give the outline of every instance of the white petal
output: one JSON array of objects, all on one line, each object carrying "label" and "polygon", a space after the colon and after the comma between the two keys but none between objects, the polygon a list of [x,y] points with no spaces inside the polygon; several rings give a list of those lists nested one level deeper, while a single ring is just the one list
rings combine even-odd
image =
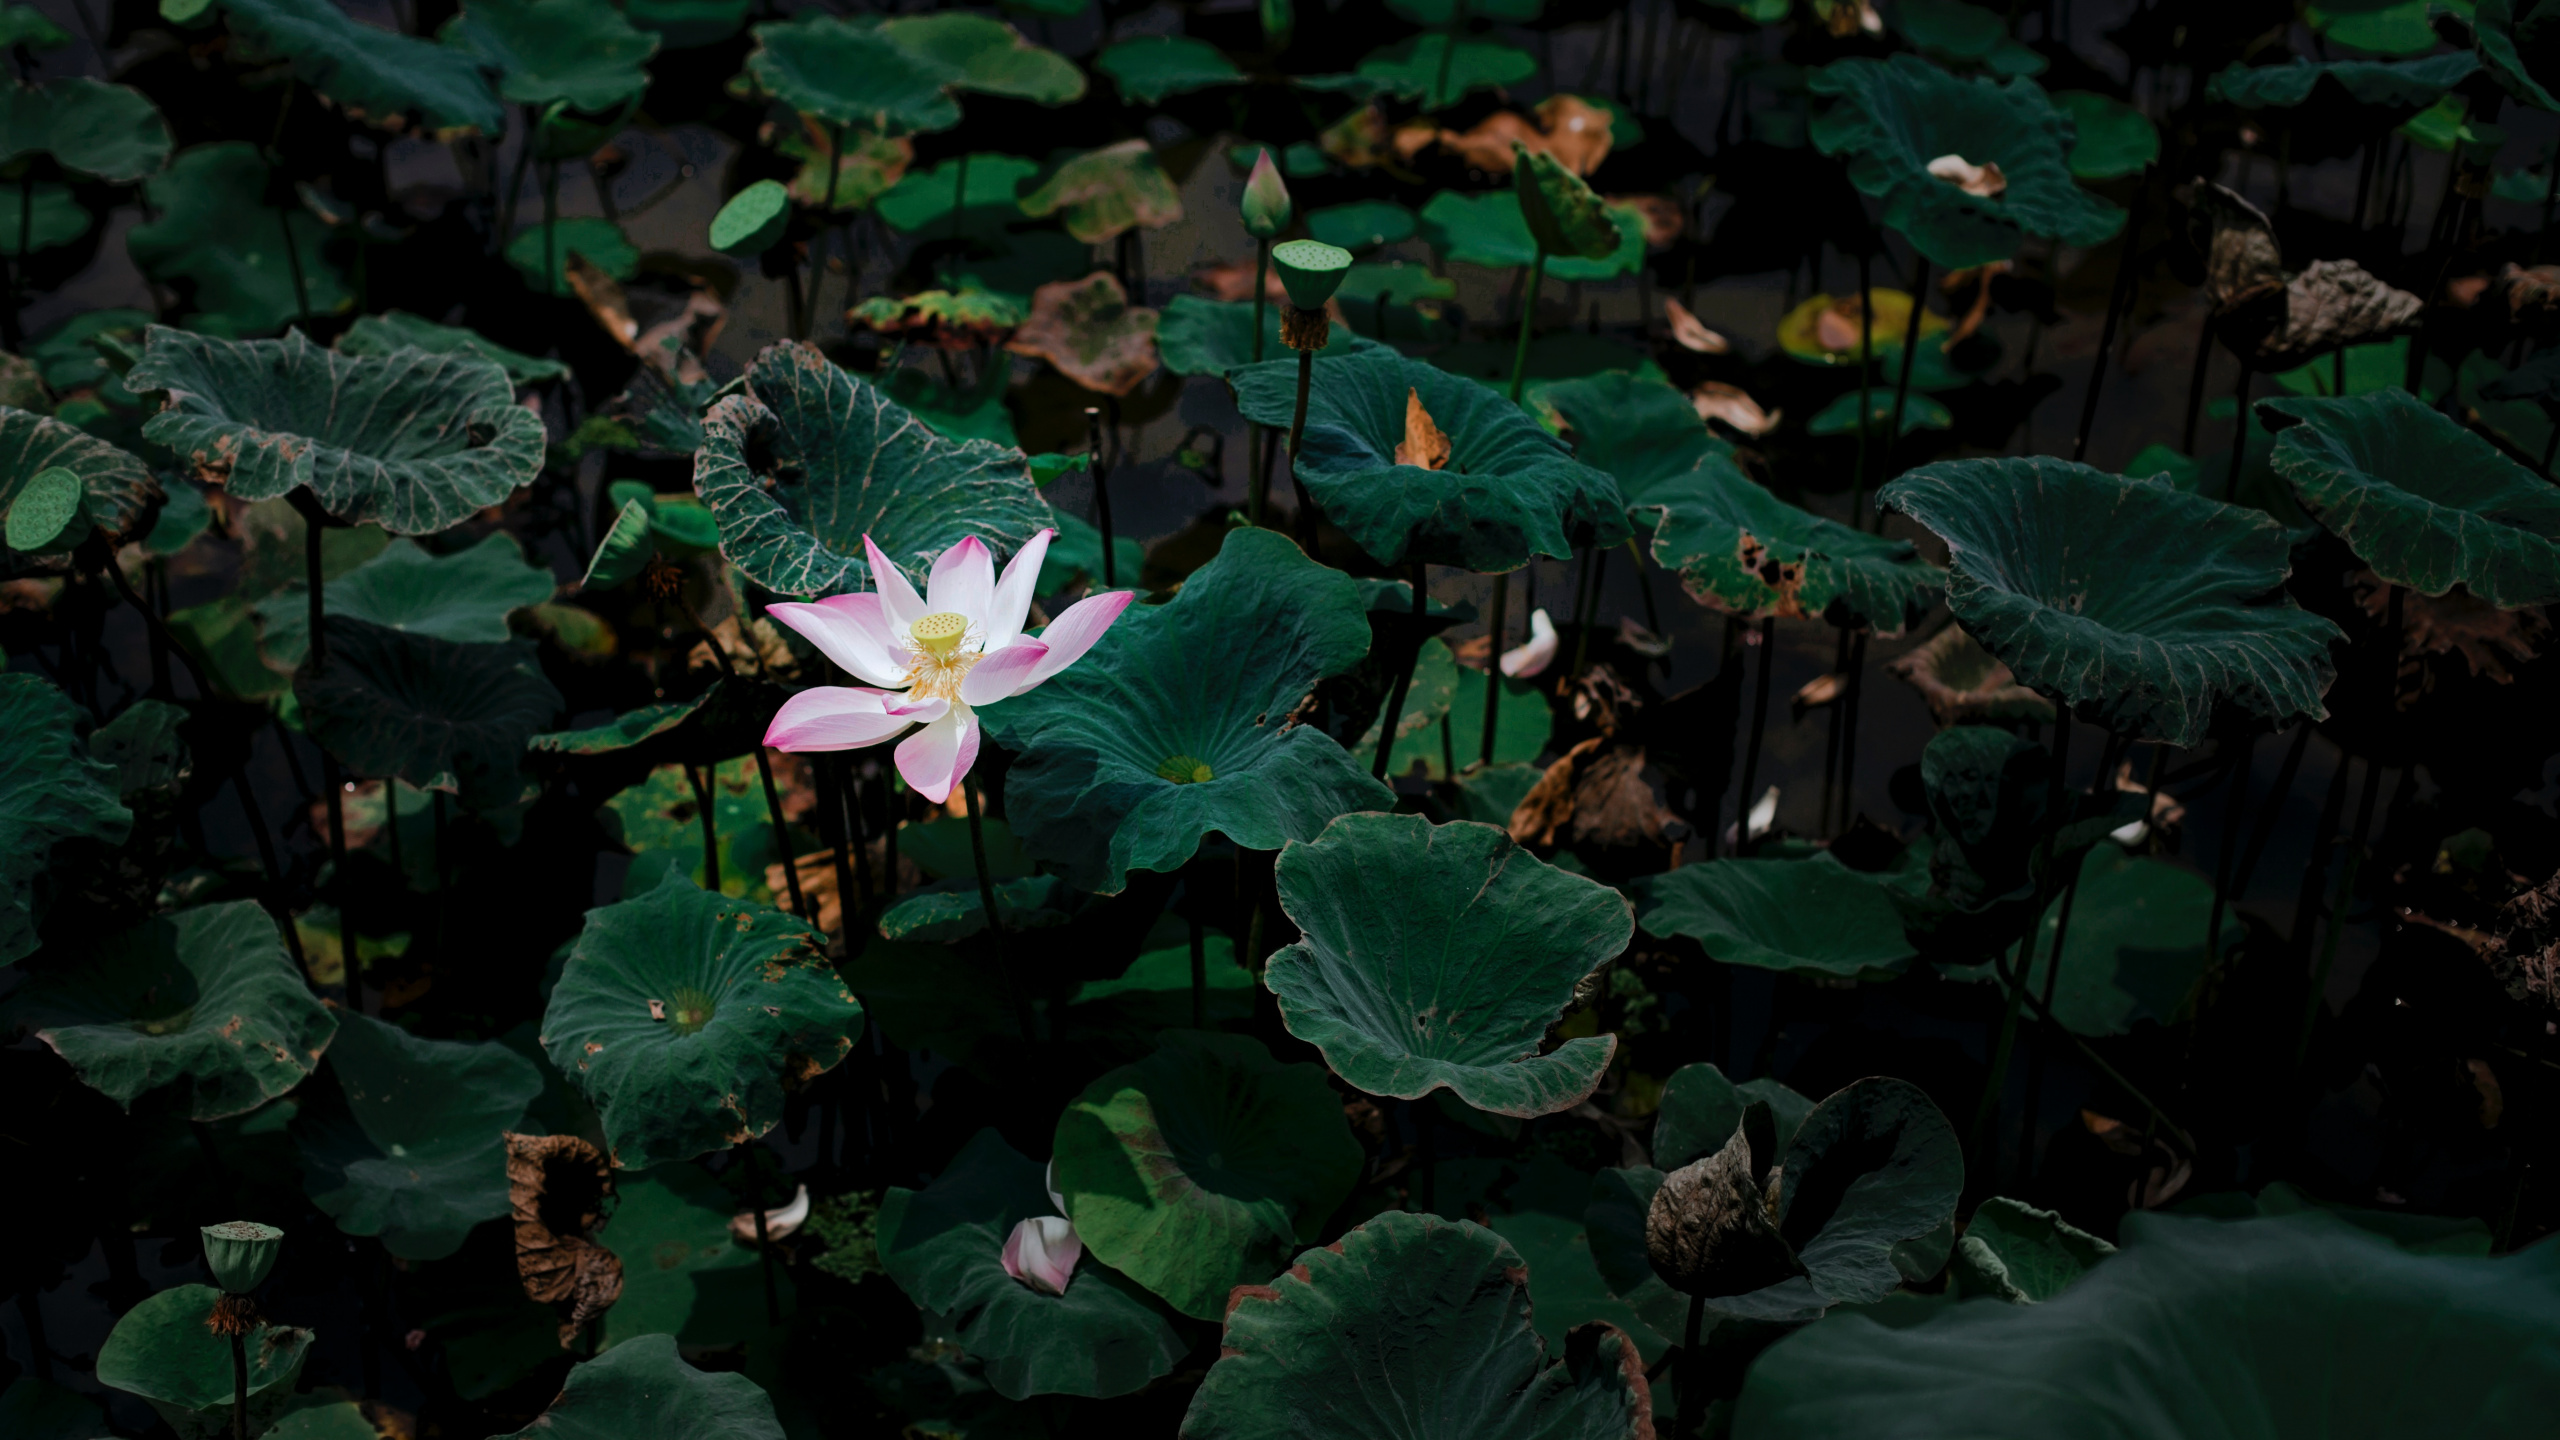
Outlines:
[{"label": "white petal", "polygon": [[976,536],[967,536],[938,557],[929,578],[926,596],[929,613],[951,612],[964,616],[983,633],[993,609],[995,578],[991,552]]},{"label": "white petal", "polygon": [[892,625],[903,632],[930,611],[901,571],[866,533],[863,540],[875,590]]},{"label": "white petal", "polygon": [[815,687],[790,696],[778,710],[763,740],[766,746],[791,752],[832,751],[863,747],[893,738],[913,724],[943,719],[949,707],[945,700],[910,701],[905,693],[838,687]]},{"label": "white petal", "polygon": [[973,714],[965,706],[946,714],[899,744],[894,754],[899,770],[911,788],[933,804],[942,805],[973,764],[979,745],[978,725]]},{"label": "white petal", "polygon": [[1018,639],[1011,644],[980,659],[962,680],[961,700],[972,707],[991,704],[1016,694],[1033,683],[1033,676],[1048,653],[1048,647],[1040,640]]},{"label": "white petal", "polygon": [[1022,633],[1037,587],[1038,577],[1055,530],[1043,529],[1021,548],[1007,564],[997,584],[989,615],[985,622],[985,649],[990,652],[1003,648]]},{"label": "white petal", "polygon": [[1521,645],[1505,652],[1500,659],[1501,674],[1515,678],[1525,678],[1541,674],[1553,661],[1558,649],[1558,635],[1547,611],[1541,607],[1530,614],[1530,637]]},{"label": "white petal", "polygon": [[1091,596],[1072,605],[1043,631],[1040,638],[1049,650],[1029,681],[1018,688],[1016,693],[1036,686],[1076,662],[1095,644],[1136,597],[1134,592],[1120,591]]},{"label": "white petal", "polygon": [[777,602],[767,607],[771,617],[809,639],[832,662],[869,685],[895,687],[905,684],[907,664],[900,656],[901,647],[877,593],[839,595],[815,603]]}]

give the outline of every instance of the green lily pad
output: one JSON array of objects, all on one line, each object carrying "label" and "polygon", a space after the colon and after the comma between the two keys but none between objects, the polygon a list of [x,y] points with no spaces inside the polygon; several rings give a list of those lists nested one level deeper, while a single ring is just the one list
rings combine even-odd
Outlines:
[{"label": "green lily pad", "polygon": [[1953,574],[1947,598],[1960,623],[2022,682],[2120,733],[2187,747],[2201,740],[2218,705],[2235,705],[2276,724],[2299,714],[2326,715],[2321,698],[2335,672],[2326,647],[2343,632],[2283,596],[2289,549],[2283,530],[2263,513],[2180,491],[2163,478],[2129,479],[2055,459],[2016,459],[1940,462],[1910,471],[1879,492],[1878,504],[1906,513],[1947,540]]},{"label": "green lily pad", "polygon": [[874,203],[877,214],[893,228],[912,234],[927,234],[952,225],[956,209],[963,229],[972,228],[967,211],[993,211],[1008,215],[1018,213],[1020,184],[1040,172],[1037,161],[1001,153],[980,153],[941,162],[927,169],[911,169]]},{"label": "green lily pad", "polygon": [[[470,643],[499,643],[512,639],[508,615],[551,599],[555,587],[550,572],[527,565],[513,536],[498,532],[470,548],[440,557],[405,539],[396,539],[379,555],[340,578],[324,582],[324,615],[344,616],[405,633]],[[273,662],[288,669],[298,668],[308,650],[308,591],[295,583],[259,605],[263,648]]]},{"label": "green lily pad", "polygon": [[[1487,671],[1459,664],[1447,643],[1435,636],[1425,641],[1415,667],[1385,773],[1391,777],[1409,776],[1417,770],[1434,783],[1450,779],[1447,762],[1454,758],[1461,772],[1481,758]],[[1494,755],[1496,766],[1524,765],[1546,749],[1555,722],[1540,684],[1503,676]],[[1351,748],[1354,755],[1374,755],[1378,734],[1375,721]],[[1503,806],[1500,815],[1470,814],[1463,817],[1506,826],[1512,806]]]},{"label": "green lily pad", "polygon": [[1371,53],[1357,65],[1357,75],[1376,83],[1385,93],[1420,102],[1425,110],[1443,110],[1477,89],[1500,89],[1520,84],[1538,73],[1536,57],[1512,45],[1467,35],[1427,33]]},{"label": "green lily pad", "polygon": [[1648,934],[1696,938],[1711,960],[1781,971],[1855,980],[1886,980],[1906,970],[1917,953],[1905,936],[1901,915],[1876,879],[1856,872],[1826,852],[1800,858],[1710,860],[1633,881],[1641,922]]},{"label": "green lily pad", "polygon": [[1783,1150],[1817,1103],[1772,1078],[1764,1077],[1735,1084],[1714,1064],[1701,1062],[1681,1066],[1665,1082],[1650,1143],[1651,1159],[1667,1173],[1718,1150],[1732,1138],[1750,1103],[1766,1103],[1772,1111],[1775,1143]]},{"label": "green lily pad", "polygon": [[808,597],[869,588],[870,576],[861,548],[866,533],[894,560],[920,579],[943,550],[974,534],[1002,555],[1017,549],[1051,521],[1020,451],[980,440],[955,444],[923,426],[875,386],[833,365],[813,346],[785,343],[763,351],[745,377],[744,389],[717,402],[704,420],[704,440],[695,464],[695,489],[718,520],[723,554],[749,578],[781,595]]},{"label": "green lily pad", "polygon": [[766,1390],[744,1374],[699,1371],[681,1359],[674,1336],[649,1335],[621,1343],[570,1370],[565,1386],[536,1420],[524,1429],[492,1440],[784,1440],[784,1432]]},{"label": "green lily pad", "polygon": [[1231,1288],[1277,1274],[1295,1246],[1312,1241],[1357,1180],[1364,1158],[1320,1065],[1276,1063],[1260,1042],[1244,1037],[1180,1030],[1168,1032],[1154,1055],[1099,1076],[1058,1121],[1049,1179],[1091,1256],[1135,1280],[1185,1314],[1209,1320],[1223,1314]]},{"label": "green lily pad", "polygon": [[943,71],[951,88],[1054,106],[1069,104],[1083,97],[1088,84],[1080,69],[1057,52],[1033,44],[1010,25],[989,17],[964,11],[899,17],[882,22],[879,28],[906,52]]},{"label": "green lily pad", "polygon": [[1444,1086],[1475,1109],[1524,1118],[1566,1110],[1590,1097],[1616,1050],[1616,1036],[1573,1038],[1551,1053],[1540,1053],[1545,1033],[1573,1006],[1576,984],[1621,953],[1634,929],[1628,901],[1608,887],[1540,862],[1497,827],[1464,822],[1435,826],[1417,815],[1353,814],[1338,819],[1313,842],[1286,846],[1274,871],[1281,905],[1306,938],[1271,955],[1264,974],[1290,1033],[1317,1046],[1336,1075],[1369,1094],[1417,1100]]},{"label": "green lily pad", "polygon": [[569,297],[576,293],[569,279],[568,257],[575,254],[616,280],[627,280],[638,273],[640,252],[616,222],[598,217],[572,217],[555,220],[546,237],[546,228],[537,223],[519,231],[508,243],[503,253],[530,289],[543,293],[547,272],[550,295]]},{"label": "green lily pad", "polygon": [[[1162,311],[1155,339],[1165,368],[1179,375],[1222,375],[1253,362],[1254,305],[1249,301],[1220,302],[1193,295],[1175,296]],[[1331,325],[1326,346],[1316,354],[1319,360],[1333,359],[1373,347],[1375,343],[1355,335],[1347,324]],[[1264,305],[1262,358],[1280,358],[1289,354],[1281,342],[1279,305]]]},{"label": "green lily pad", "polygon": [[521,792],[520,767],[528,740],[550,723],[564,702],[543,674],[532,642],[464,643],[377,626],[351,617],[327,616],[328,665],[316,673],[307,666],[296,673],[293,687],[307,731],[358,775],[402,779],[419,788],[457,793],[465,807],[482,811],[515,802]]},{"label": "green lily pad", "polygon": [[[1298,474],[1326,515],[1381,564],[1436,563],[1485,572],[1514,570],[1540,555],[1563,558],[1586,546],[1618,544],[1629,534],[1623,503],[1610,476],[1572,458],[1563,445],[1502,395],[1381,346],[1314,368]],[[1230,379],[1247,419],[1287,427],[1295,408],[1296,364],[1275,359],[1234,372]],[[1410,397],[1417,399],[1453,446],[1444,470],[1397,464],[1395,451],[1405,438]]]},{"label": "green lily pad", "polygon": [[2118,1247],[2065,1222],[2060,1216],[2005,1197],[1993,1197],[1981,1202],[1951,1256],[1949,1270],[1952,1287],[1965,1296],[1989,1295],[2018,1304],[2036,1304],[2053,1299]]},{"label": "green lily pad", "polygon": [[120,539],[128,536],[161,488],[144,462],[124,450],[52,417],[0,406],[0,515],[10,511],[35,477],[54,468],[67,469],[78,477],[87,518]]},{"label": "green lily pad", "polygon": [[434,130],[467,129],[496,137],[507,127],[503,108],[470,55],[350,17],[330,0],[218,0],[234,33],[270,55],[291,59],[297,79],[349,111],[383,125],[407,116]]},{"label": "green lily pad", "polygon": [[1389,201],[1366,200],[1315,209],[1304,217],[1312,237],[1326,244],[1357,251],[1396,243],[1414,236],[1418,223],[1413,211]]},{"label": "green lily pad", "polygon": [[862,24],[813,9],[801,11],[790,21],[757,25],[752,31],[758,46],[746,59],[747,70],[758,86],[800,112],[839,124],[861,124],[892,132],[926,132],[946,129],[960,122],[960,105],[947,93],[948,71],[907,50],[876,24]]},{"label": "green lily pad", "polygon": [[993,1129],[981,1129],[925,1190],[888,1189],[877,1224],[881,1265],[918,1305],[942,1321],[962,1347],[985,1363],[988,1380],[1007,1398],[1062,1394],[1107,1398],[1133,1391],[1173,1369],[1190,1350],[1190,1341],[1161,1301],[1090,1257],[1079,1265],[1061,1296],[1042,1293],[1008,1275],[1000,1259],[1007,1237],[1021,1220],[1053,1215],[1041,1165],[1020,1155]]},{"label": "green lily pad", "polygon": [[1244,82],[1244,74],[1220,50],[1204,41],[1177,35],[1150,35],[1118,41],[1103,48],[1093,61],[1094,68],[1110,77],[1127,103],[1153,107],[1169,96]]},{"label": "green lily pad", "polygon": [[[924,890],[904,896],[881,914],[877,932],[886,939],[951,943],[986,931],[986,911],[972,872],[969,881],[951,883],[949,888]],[[1054,928],[1070,923],[1086,898],[1055,876],[1037,875],[999,881],[995,886],[997,905],[1009,933]]]},{"label": "green lily pad", "polygon": [[2398,388],[2345,398],[2292,397],[2261,402],[2257,410],[2280,427],[2272,461],[2304,507],[2386,582],[2437,597],[2458,586],[2503,610],[2560,601],[2560,496],[2543,480],[2464,427]]},{"label": "green lily pad", "polygon": [[133,815],[120,801],[115,768],[92,756],[75,732],[86,714],[53,684],[29,673],[0,673],[0,729],[11,741],[0,753],[0,966],[33,954],[41,943],[37,927],[50,903],[44,875],[53,846],[74,840],[121,846],[130,832]]},{"label": "green lily pad", "polygon": [[860,1031],[863,1011],[826,962],[823,936],[786,912],[706,893],[676,875],[637,898],[589,911],[543,1019],[543,1042],[555,1065],[599,1108],[615,1166],[640,1170],[753,1140],[778,1122],[785,1093],[839,1063]]},{"label": "green lily pad", "polygon": [[337,1025],[333,1014],[310,995],[272,919],[254,902],[240,901],[174,912],[104,938],[80,966],[36,976],[8,1004],[9,1015],[68,1061],[84,1083],[126,1107],[144,1093],[175,1085],[183,1091],[181,1109],[193,1120],[215,1120],[246,1113],[291,1089],[314,1070]]},{"label": "green lily pad", "polygon": [[2138,107],[2091,91],[2059,91],[2049,97],[2056,108],[2072,121],[2076,138],[2066,161],[2073,177],[2082,180],[2112,179],[2139,173],[2159,157],[2160,146],[2158,128]]},{"label": "green lily pad", "polygon": [[[2075,1033],[2095,1036],[2126,1035],[2142,1020],[2171,1025],[2189,1014],[2208,964],[2207,930],[2215,909],[2210,881],[2164,860],[2131,855],[2114,845],[2098,845],[2082,859],[2058,979],[2051,979],[2053,938],[2060,924],[2061,899],[2051,901],[2032,940],[2032,959],[2026,983],[2037,994],[2050,994],[2056,1021]],[[2224,913],[2218,953],[2228,956],[2246,936],[2246,927],[2236,915]],[[1955,978],[1996,980],[1995,966],[1988,964],[1947,970]]]},{"label": "green lily pad", "polygon": [[1775,1439],[1875,1433],[1982,1440],[2097,1433],[2151,1440],[2230,1431],[2236,1416],[2257,1436],[2435,1433],[2523,1438],[2545,1428],[2542,1399],[2560,1385],[2560,1359],[2546,1342],[2560,1322],[2560,1248],[2542,1245],[2499,1259],[2412,1254],[2331,1214],[2315,1212],[2233,1222],[2135,1211],[2124,1218],[2124,1248],[2065,1291],[2031,1308],[1985,1299],[1953,1304],[1902,1326],[1848,1311],[1781,1341],[1751,1366],[1738,1407],[1736,1432]]},{"label": "green lily pad", "polygon": [[112,183],[129,185],[161,170],[174,144],[166,121],[142,92],[83,76],[67,76],[46,81],[40,86],[13,86],[0,101],[0,162],[38,151],[50,153],[65,169]]},{"label": "green lily pad", "polygon": [[[96,1377],[101,1384],[142,1397],[182,1440],[212,1440],[231,1433],[235,1399],[235,1376],[229,1341],[213,1334],[206,1324],[222,1294],[212,1286],[190,1283],[152,1294],[121,1316],[98,1353]],[[254,1433],[261,1433],[294,1401],[293,1390],[314,1338],[311,1330],[265,1324],[244,1338],[248,1362],[249,1414]]]},{"label": "green lily pad", "polygon": [[499,74],[499,93],[505,100],[537,107],[562,102],[576,110],[597,113],[613,111],[644,91],[650,78],[644,65],[660,43],[654,35],[633,26],[609,0],[474,0],[439,31],[439,40]]},{"label": "green lily pad", "polygon": [[525,1111],[546,1088],[542,1072],[526,1057],[496,1041],[469,1043],[424,1039],[356,1011],[343,1011],[329,1061],[346,1101],[346,1113],[321,1115],[307,1105],[294,1124],[310,1199],[348,1235],[381,1237],[391,1253],[405,1260],[439,1260],[459,1249],[472,1226],[509,1213],[503,1133],[521,1129]]},{"label": "green lily pad", "polygon": [[[1426,203],[1417,217],[1421,236],[1444,261],[1505,268],[1530,266],[1537,258],[1537,245],[1514,192],[1500,191],[1471,196],[1443,190]],[[1643,221],[1631,206],[1611,206],[1607,212],[1621,239],[1615,252],[1600,260],[1571,255],[1549,255],[1545,268],[1547,279],[1569,281],[1597,281],[1632,272],[1644,263]]]},{"label": "green lily pad", "polygon": [[1158,228],[1181,220],[1183,213],[1180,196],[1148,141],[1133,139],[1070,157],[1045,182],[1018,203],[1022,212],[1035,218],[1057,215],[1069,236],[1088,245],[1100,244],[1134,228]]},{"label": "green lily pad", "polygon": [[468,328],[440,325],[402,311],[394,310],[378,315],[359,316],[334,344],[341,353],[368,358],[386,357],[401,349],[412,348],[434,354],[462,354],[498,364],[515,386],[569,378],[569,368],[561,362],[531,357],[491,342]]},{"label": "green lily pad", "polygon": [[145,437],[169,446],[201,470],[222,476],[228,494],[243,500],[266,499],[306,486],[330,513],[352,523],[377,523],[396,534],[429,534],[460,523],[534,478],[543,458],[541,418],[514,403],[513,386],[500,366],[473,357],[404,351],[379,359],[340,355],[312,345],[297,329],[280,341],[233,342],[154,326],[126,382],[138,390],[166,391],[168,407],[144,424]]},{"label": "green lily pad", "polygon": [[[1313,839],[1338,814],[1390,807],[1393,794],[1319,728],[1286,721],[1320,680],[1352,668],[1369,650],[1370,630],[1354,581],[1307,558],[1284,536],[1250,529],[1228,532],[1219,553],[1162,606],[1132,606],[1077,665],[981,716],[989,736],[1018,757],[1005,782],[1008,814],[1026,849],[1082,889],[1117,894],[1131,870],[1176,871],[1213,832],[1249,849],[1276,850],[1288,841]],[[1167,779],[1168,768],[1191,778]]]},{"label": "green lily pad", "polygon": [[[2520,15],[2515,0],[2480,0],[2472,24],[2478,57],[2503,88],[2523,102],[2546,111],[2560,111],[2560,98],[2551,87],[2560,80],[2560,41],[2540,4],[2528,2]],[[2420,26],[2431,46],[2436,37],[2426,22],[2428,7],[2420,6]]]},{"label": "green lily pad", "polygon": [[2248,109],[2291,110],[2322,103],[2322,120],[2359,120],[2377,130],[2405,120],[2426,109],[2481,68],[2480,56],[2471,51],[2455,51],[2415,60],[2382,62],[2352,59],[2314,63],[2298,55],[2291,63],[2253,67],[2235,63],[2208,79],[2207,97]]},{"label": "green lily pad", "polygon": [[[1834,102],[1812,122],[1809,135],[1824,155],[1847,156],[1849,177],[1862,193],[1883,201],[1883,221],[1904,235],[1928,259],[1950,269],[2009,259],[2030,236],[2086,247],[2107,239],[2121,227],[2125,212],[2078,187],[2067,164],[2073,126],[2033,82],[1960,79],[1913,55],[1897,55],[1886,61],[1855,57],[1822,67],[1807,76],[1811,91]],[[1951,154],[1975,165],[1997,164],[2007,181],[1998,196],[1978,198],[1928,172],[1931,162]]]},{"label": "green lily pad", "polygon": [[[671,1336],[684,1345],[726,1345],[760,1338],[769,1332],[758,1254],[734,1235],[729,1222],[742,1206],[725,1185],[696,1166],[671,1165],[617,1182],[613,1214],[594,1232],[594,1240],[623,1260],[623,1293],[603,1318],[601,1344],[608,1352],[652,1335]],[[777,1292],[788,1316],[790,1278],[777,1274]]]}]

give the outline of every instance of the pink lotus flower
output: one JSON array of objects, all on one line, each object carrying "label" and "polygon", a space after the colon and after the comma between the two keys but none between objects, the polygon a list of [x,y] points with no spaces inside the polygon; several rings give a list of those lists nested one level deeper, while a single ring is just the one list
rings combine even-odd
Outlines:
[{"label": "pink lotus flower", "polygon": [[763,741],[784,751],[837,751],[874,745],[922,725],[895,749],[898,770],[916,792],[941,805],[971,768],[979,748],[977,710],[1032,689],[1082,657],[1134,599],[1134,592],[1112,592],[1081,599],[1033,638],[1023,632],[1040,566],[1054,531],[1044,529],[1017,553],[998,578],[988,548],[973,535],[937,557],[923,598],[866,534],[864,542],[876,590],[805,603],[775,603],[767,613],[809,640],[837,665],[872,688],[819,686],[794,695],[780,708]]},{"label": "pink lotus flower", "polygon": [[1052,1295],[1063,1295],[1084,1247],[1067,1219],[1055,1216],[1024,1218],[1010,1233],[1001,1251],[1001,1262],[1008,1275],[1035,1290]]}]

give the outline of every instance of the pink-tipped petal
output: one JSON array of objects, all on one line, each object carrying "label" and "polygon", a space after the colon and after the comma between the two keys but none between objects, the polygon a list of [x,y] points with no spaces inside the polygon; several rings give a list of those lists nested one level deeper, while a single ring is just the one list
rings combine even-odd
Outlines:
[{"label": "pink-tipped petal", "polygon": [[1048,647],[1040,640],[1018,639],[1005,648],[984,656],[963,678],[960,692],[963,702],[974,707],[993,703],[1017,693],[1026,685],[1048,652]]},{"label": "pink-tipped petal", "polygon": [[861,681],[880,687],[904,684],[906,665],[894,659],[890,648],[883,643],[885,628],[877,595],[866,594],[838,596],[818,603],[776,602],[768,607],[768,614],[812,642],[829,659]]},{"label": "pink-tipped petal", "polygon": [[1074,604],[1047,627],[1039,638],[1049,649],[1030,679],[1015,692],[1040,684],[1079,660],[1104,634],[1136,598],[1135,592],[1119,591],[1089,597]]},{"label": "pink-tipped petal", "polygon": [[948,712],[948,702],[936,699],[910,703],[904,694],[843,687],[816,687],[791,696],[778,710],[762,742],[768,747],[793,752],[842,750],[863,747],[891,739],[916,723],[938,721]]},{"label": "pink-tipped petal", "polygon": [[1008,1235],[999,1256],[1006,1274],[1029,1287],[1049,1295],[1064,1295],[1084,1246],[1069,1221],[1061,1216],[1023,1218]]},{"label": "pink-tipped petal", "polygon": [[938,556],[928,581],[926,600],[931,612],[952,612],[966,617],[983,631],[993,607],[996,580],[991,551],[976,536],[967,536]]},{"label": "pink-tipped petal", "polygon": [[997,584],[989,616],[985,623],[985,649],[991,652],[1007,646],[1022,633],[1036,589],[1045,554],[1056,532],[1052,529],[1043,529],[1021,548],[1007,564]]},{"label": "pink-tipped petal", "polygon": [[973,714],[963,709],[946,714],[899,744],[893,755],[901,774],[913,790],[935,805],[943,804],[973,764],[978,748],[978,726]]},{"label": "pink-tipped petal", "polygon": [[879,596],[889,622],[901,633],[929,612],[925,603],[899,568],[866,533],[863,541],[875,591]]}]

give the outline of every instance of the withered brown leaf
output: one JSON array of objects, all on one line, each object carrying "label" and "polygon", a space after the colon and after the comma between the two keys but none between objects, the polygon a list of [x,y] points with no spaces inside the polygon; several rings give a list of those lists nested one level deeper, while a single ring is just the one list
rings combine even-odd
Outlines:
[{"label": "withered brown leaf", "polygon": [[612,1191],[611,1167],[601,1149],[574,1135],[531,1136],[505,1132],[510,1199],[519,1274],[529,1297],[539,1303],[568,1305],[571,1313],[558,1332],[562,1349],[571,1349],[580,1330],[620,1299],[624,1274],[620,1258],[588,1237],[604,1218],[604,1203]]}]

